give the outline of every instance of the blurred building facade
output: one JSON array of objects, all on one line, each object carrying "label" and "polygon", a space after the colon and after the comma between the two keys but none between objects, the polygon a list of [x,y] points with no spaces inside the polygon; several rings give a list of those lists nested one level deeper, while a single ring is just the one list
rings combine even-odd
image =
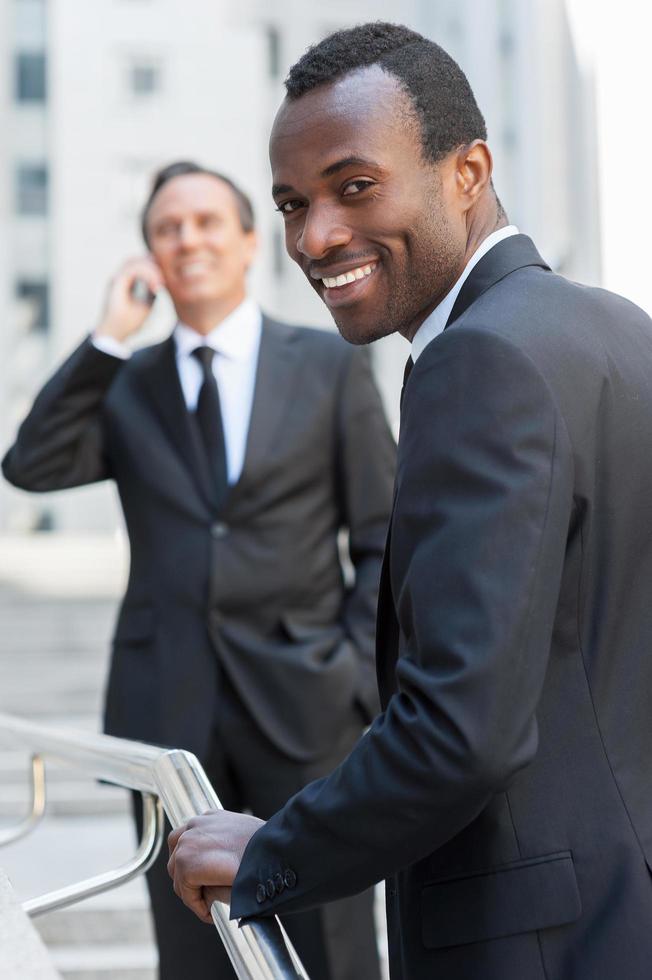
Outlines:
[{"label": "blurred building facade", "polygon": [[[405,22],[442,44],[466,70],[486,117],[495,160],[496,188],[511,219],[533,237],[546,258],[565,274],[585,282],[599,281],[599,231],[592,89],[576,58],[563,0],[336,0],[327,5],[301,0],[186,0],[182,6],[171,0],[1,0],[0,5],[0,125],[11,136],[0,145],[0,295],[0,438],[6,447],[38,384],[97,321],[107,280],[123,259],[141,251],[137,217],[153,171],[175,158],[193,158],[228,173],[253,194],[263,248],[251,280],[252,291],[270,313],[297,322],[330,325],[328,313],[284,253],[283,228],[269,197],[267,138],[288,66],[311,44],[334,29],[376,18]],[[0,490],[0,531],[40,528],[110,530],[121,520],[111,487],[95,487],[36,499],[3,486]],[[406,346],[400,338],[389,338],[374,349],[376,371],[394,424]],[[163,337],[174,322],[170,305],[160,300],[139,345]]]}]

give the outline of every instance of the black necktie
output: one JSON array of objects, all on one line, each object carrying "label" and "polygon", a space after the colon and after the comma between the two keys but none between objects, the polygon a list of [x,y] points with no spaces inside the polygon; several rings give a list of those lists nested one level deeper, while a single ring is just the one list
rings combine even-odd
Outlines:
[{"label": "black necktie", "polygon": [[411,372],[414,366],[414,362],[411,356],[409,356],[406,362],[404,372],[403,379],[403,383],[400,396],[400,405],[402,408],[403,399],[406,385]]},{"label": "black necktie", "polygon": [[228,487],[226,452],[218,388],[212,367],[215,351],[209,346],[200,346],[191,352],[201,365],[203,376],[203,380],[197,403],[196,417],[208,460],[209,468],[214,479],[218,506],[224,500]]}]

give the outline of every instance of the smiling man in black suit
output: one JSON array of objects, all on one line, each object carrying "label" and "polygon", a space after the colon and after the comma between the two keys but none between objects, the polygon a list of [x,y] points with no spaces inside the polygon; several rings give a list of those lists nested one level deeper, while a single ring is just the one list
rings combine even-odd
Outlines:
[{"label": "smiling man in black suit", "polygon": [[[169,166],[157,176],[143,215],[143,230],[151,255],[128,262],[112,282],[101,322],[41,391],[2,467],[9,481],[31,491],[47,491],[113,478],[119,490],[130,540],[131,572],[115,635],[106,706],[106,730],[112,734],[191,750],[200,758],[224,805],[269,816],[308,781],[329,772],[349,750],[378,709],[373,660],[375,606],[391,498],[395,450],[366,355],[347,346],[336,333],[273,322],[247,297],[246,274],[257,247],[251,205],[243,192],[224,176],[186,162]],[[371,891],[363,896],[289,919],[286,926],[313,980],[378,980]],[[226,978],[234,975],[218,937],[179,905],[170,887],[163,853],[148,875],[163,980]],[[179,320],[168,340],[130,355],[123,342],[143,326],[149,312],[141,284],[153,294],[166,286]],[[337,537],[346,528],[356,581],[345,587]],[[142,298],[132,295],[138,279]]]},{"label": "smiling man in black suit", "polygon": [[[270,141],[275,200],[285,219],[287,249],[328,305],[343,335],[357,345],[397,330],[413,344],[403,397],[394,505],[381,583],[377,630],[377,672],[384,711],[334,774],[307,787],[264,825],[252,816],[211,814],[172,834],[170,869],[178,894],[203,917],[212,898],[230,899],[232,917],[248,917],[314,907],[386,878],[392,980],[648,980],[652,958],[652,781],[649,761],[652,742],[652,522],[652,324],[644,313],[620,297],[565,281],[550,270],[530,240],[509,224],[493,188],[484,121],[463,72],[442,49],[406,28],[375,23],[332,35],[307,53],[292,69]],[[258,886],[288,868],[292,884],[269,897]],[[342,283],[340,276],[361,269],[371,272]]]}]

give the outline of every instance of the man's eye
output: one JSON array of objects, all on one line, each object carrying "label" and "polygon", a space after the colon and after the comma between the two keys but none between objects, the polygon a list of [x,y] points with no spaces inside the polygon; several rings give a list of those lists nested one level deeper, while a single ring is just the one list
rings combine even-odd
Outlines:
[{"label": "man's eye", "polygon": [[345,186],[342,192],[343,196],[351,196],[361,192],[367,188],[372,186],[375,182],[371,179],[361,178],[348,182]]},{"label": "man's eye", "polygon": [[201,217],[199,222],[202,227],[206,228],[215,227],[221,224],[222,222],[221,218],[216,215],[210,214]]},{"label": "man's eye", "polygon": [[291,200],[280,203],[276,208],[277,211],[285,215],[290,214],[302,207],[302,202],[295,200]]}]

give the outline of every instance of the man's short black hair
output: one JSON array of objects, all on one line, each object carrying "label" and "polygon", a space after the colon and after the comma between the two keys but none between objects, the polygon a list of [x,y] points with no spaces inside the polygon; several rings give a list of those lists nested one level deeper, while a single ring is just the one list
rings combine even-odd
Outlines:
[{"label": "man's short black hair", "polygon": [[331,83],[349,73],[376,64],[397,78],[413,103],[421,128],[424,157],[434,162],[440,160],[451,151],[476,139],[487,139],[486,125],[465,74],[457,64],[440,46],[407,27],[378,21],[335,32],[309,49],[290,70],[285,84],[289,100],[293,100],[322,85]]},{"label": "man's short black hair", "polygon": [[204,174],[217,178],[229,187],[234,196],[242,229],[245,233],[253,230],[255,224],[253,207],[248,195],[229,178],[220,172],[201,166],[191,161],[178,161],[164,167],[155,174],[149,196],[143,208],[141,219],[141,229],[145,243],[149,247],[147,227],[147,218],[154,199],[163,186],[175,177],[191,174]]}]

